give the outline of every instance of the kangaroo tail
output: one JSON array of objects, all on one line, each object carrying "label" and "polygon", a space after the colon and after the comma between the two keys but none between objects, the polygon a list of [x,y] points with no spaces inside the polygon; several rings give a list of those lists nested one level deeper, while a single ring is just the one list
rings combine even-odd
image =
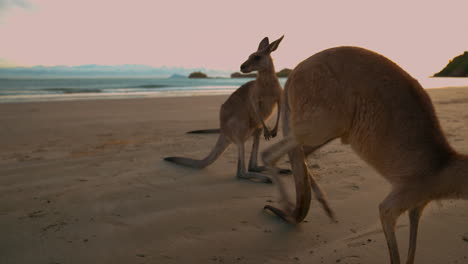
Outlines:
[{"label": "kangaroo tail", "polygon": [[210,129],[196,130],[185,132],[188,134],[213,134],[220,133],[220,129],[218,128],[216,129]]},{"label": "kangaroo tail", "polygon": [[219,137],[217,142],[215,146],[207,157],[201,160],[197,160],[188,158],[180,157],[167,157],[163,159],[165,160],[177,164],[194,168],[198,168],[199,169],[204,168],[209,165],[216,161],[219,156],[228,148],[231,143],[222,133]]}]

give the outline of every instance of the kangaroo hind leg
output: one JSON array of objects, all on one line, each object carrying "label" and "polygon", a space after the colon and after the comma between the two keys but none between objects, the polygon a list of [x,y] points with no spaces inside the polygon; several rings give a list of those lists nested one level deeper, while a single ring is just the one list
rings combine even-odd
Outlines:
[{"label": "kangaroo hind leg", "polygon": [[[283,184],[280,182],[278,177],[275,177],[279,190],[283,200],[287,205],[286,209],[282,210],[269,205],[268,204],[263,208],[269,210],[284,220],[290,223],[296,224],[302,221],[306,216],[310,207],[311,197],[311,187],[314,192],[316,197],[323,207],[329,217],[334,219],[334,214],[329,205],[322,190],[320,188],[318,184],[309,172],[306,164],[304,152],[302,146],[293,143],[291,138],[287,138],[277,144],[282,144],[276,154],[278,160],[280,153],[288,152],[288,155],[291,162],[294,178],[296,193],[296,200],[295,205],[291,202]],[[266,152],[265,157],[268,162],[268,156],[270,153]],[[277,175],[273,171],[273,175]],[[273,163],[266,163],[270,165]],[[277,147],[276,145],[271,148]]]},{"label": "kangaroo hind leg", "polygon": [[253,134],[253,143],[250,157],[248,167],[248,171],[253,172],[261,172],[267,169],[263,166],[258,166],[258,153],[260,137],[262,130],[261,128],[256,128]]},{"label": "kangaroo hind leg", "polygon": [[261,182],[266,183],[272,183],[271,179],[266,175],[261,173],[254,172],[248,171],[246,170],[245,161],[245,154],[244,143],[242,142],[237,144],[238,150],[238,162],[237,173],[237,177],[241,179],[247,179],[253,181]]},{"label": "kangaroo hind leg", "polygon": [[[304,159],[304,154],[301,146],[291,143],[291,138],[287,138],[284,140],[279,142],[280,146],[279,153],[275,153],[278,159],[281,154],[288,152],[291,162],[296,188],[296,205],[291,201],[283,183],[282,183],[277,174],[277,170],[272,169],[272,173],[275,177],[282,201],[286,203],[286,209],[280,209],[267,204],[264,209],[268,210],[284,220],[290,223],[296,224],[302,221],[306,216],[310,206],[311,196],[310,184],[307,170]],[[264,156],[268,162],[268,152]],[[268,163],[266,164],[271,165],[272,163]],[[277,162],[273,160],[273,163]]]},{"label": "kangaroo hind leg", "polygon": [[[295,182],[296,194],[296,203],[294,207],[290,207],[285,212],[271,206],[264,207],[275,214],[289,222],[294,223],[298,223],[304,219],[310,206],[311,194],[310,187],[314,191],[315,195],[330,218],[334,219],[334,214],[327,202],[323,191],[307,169],[303,145],[297,142],[297,134],[293,136],[291,135],[269,148],[264,152],[263,156],[265,164],[272,167],[280,157],[288,153],[292,167]],[[298,136],[302,139],[302,143],[308,146],[307,150],[315,150],[329,142],[333,139],[339,137],[339,133],[337,133],[336,124],[330,123],[315,122],[317,129],[309,122],[300,124],[297,124],[296,131],[299,130],[302,135]],[[289,204],[293,204],[289,200],[282,184],[279,181],[278,186],[283,199]],[[274,172],[273,175],[277,179],[276,175]]]},{"label": "kangaroo hind leg", "polygon": [[407,259],[407,264],[412,264],[414,263],[415,255],[417,240],[418,224],[423,210],[427,204],[426,202],[425,202],[409,210],[410,228],[410,236],[408,252]]},{"label": "kangaroo hind leg", "polygon": [[[248,171],[251,172],[262,172],[267,170],[269,169],[265,166],[258,166],[258,156],[259,144],[262,131],[262,130],[263,129],[259,128],[254,131],[253,136],[253,143],[249,162],[248,167]],[[292,170],[286,169],[279,169],[280,174],[290,174]]]},{"label": "kangaroo hind leg", "polygon": [[395,232],[395,228],[398,217],[407,210],[409,210],[410,224],[410,239],[407,264],[413,264],[416,246],[416,238],[419,219],[422,211],[427,202],[427,200],[419,193],[414,191],[414,186],[411,188],[395,187],[379,206],[381,223],[386,239],[391,261],[392,264],[400,264],[400,257]]}]

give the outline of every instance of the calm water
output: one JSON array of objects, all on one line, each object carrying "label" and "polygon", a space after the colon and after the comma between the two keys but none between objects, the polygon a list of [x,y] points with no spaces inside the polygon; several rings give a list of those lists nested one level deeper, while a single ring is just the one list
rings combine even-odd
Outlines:
[{"label": "calm water", "polygon": [[[61,78],[59,79],[47,78],[41,79],[0,79],[0,103],[11,102],[52,101],[61,100],[94,99],[127,98],[150,97],[160,97],[204,95],[229,94],[243,84],[252,79],[237,79],[221,78],[217,79],[159,78]],[[283,85],[285,80],[281,80]]]},{"label": "calm water", "polygon": [[[205,95],[230,94],[241,85],[252,79],[196,79],[178,78],[174,79],[166,78],[63,78],[59,79],[47,78],[41,79],[0,79],[0,103],[15,102],[78,100],[125,98],[158,97],[190,96]],[[468,78],[424,78],[419,80],[423,87],[430,88],[460,86],[468,86]],[[286,79],[281,78],[280,82],[284,86]]]}]

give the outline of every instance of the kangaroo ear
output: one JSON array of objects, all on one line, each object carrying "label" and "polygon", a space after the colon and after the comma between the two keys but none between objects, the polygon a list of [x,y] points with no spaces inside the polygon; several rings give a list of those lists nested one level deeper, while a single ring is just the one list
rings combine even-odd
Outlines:
[{"label": "kangaroo ear", "polygon": [[269,43],[269,41],[268,37],[265,37],[260,43],[258,49],[258,51],[262,50],[268,47]]},{"label": "kangaroo ear", "polygon": [[278,47],[280,43],[284,37],[284,35],[278,39],[270,44],[269,43],[268,50],[270,53],[276,50]]}]

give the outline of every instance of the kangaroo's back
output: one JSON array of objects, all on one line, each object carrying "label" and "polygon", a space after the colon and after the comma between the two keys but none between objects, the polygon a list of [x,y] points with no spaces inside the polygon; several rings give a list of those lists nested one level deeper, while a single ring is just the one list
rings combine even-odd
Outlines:
[{"label": "kangaroo's back", "polygon": [[[317,126],[327,125],[345,143],[349,143],[360,156],[392,182],[402,180],[422,174],[437,171],[449,160],[453,152],[447,142],[442,132],[431,101],[428,95],[417,81],[397,65],[383,56],[365,49],[354,47],[337,47],[320,52],[310,57],[298,65],[291,74],[285,87],[291,117],[289,121],[294,129],[293,133],[300,138],[308,135],[315,126],[309,122],[315,122]],[[425,171],[415,171],[425,167]]]}]

